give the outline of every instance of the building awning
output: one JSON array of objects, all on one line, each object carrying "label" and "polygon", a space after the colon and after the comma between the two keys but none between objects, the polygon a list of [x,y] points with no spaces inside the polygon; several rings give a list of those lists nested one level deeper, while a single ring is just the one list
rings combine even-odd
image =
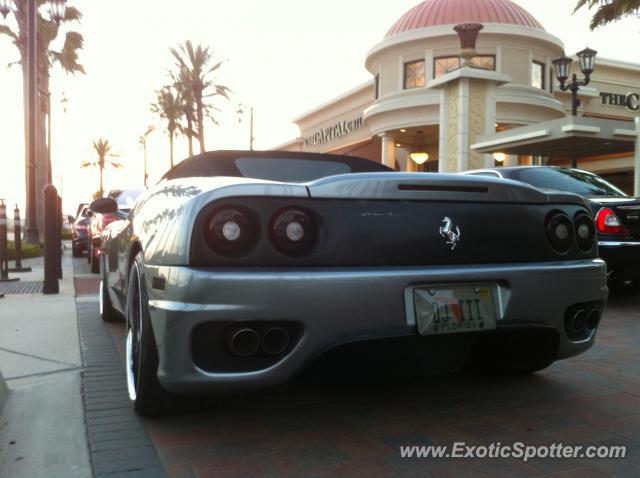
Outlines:
[{"label": "building awning", "polygon": [[579,158],[627,153],[633,155],[637,133],[633,122],[584,117],[567,117],[559,119],[543,122],[528,126],[520,127],[480,137],[476,143],[470,147],[475,151],[481,153],[494,153],[498,152],[511,155],[532,156],[539,156],[553,158]]}]

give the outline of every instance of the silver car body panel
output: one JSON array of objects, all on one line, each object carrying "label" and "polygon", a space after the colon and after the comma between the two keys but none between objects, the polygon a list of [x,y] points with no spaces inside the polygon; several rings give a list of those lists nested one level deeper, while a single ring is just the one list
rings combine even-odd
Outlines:
[{"label": "silver car body panel", "polygon": [[[543,263],[460,266],[408,267],[292,270],[210,269],[146,266],[146,273],[150,302],[150,312],[159,355],[158,378],[166,389],[181,393],[240,391],[276,386],[287,382],[309,362],[326,350],[340,344],[380,338],[415,334],[412,290],[417,286],[482,282],[497,284],[499,327],[537,326],[554,328],[560,335],[558,358],[570,357],[590,348],[595,338],[595,331],[586,340],[570,342],[564,334],[564,313],[571,304],[596,300],[605,301],[608,293],[604,262],[598,259],[587,260]],[[217,320],[224,321],[249,320],[295,320],[303,324],[304,334],[294,349],[280,361],[267,369],[238,373],[212,373],[199,369],[192,361],[190,346],[192,330],[199,324]],[[151,277],[163,277],[166,285],[164,290],[152,289]]]}]

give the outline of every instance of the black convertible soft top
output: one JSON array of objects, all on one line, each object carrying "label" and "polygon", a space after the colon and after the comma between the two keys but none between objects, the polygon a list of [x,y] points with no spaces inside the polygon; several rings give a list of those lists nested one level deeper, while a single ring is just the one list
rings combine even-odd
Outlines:
[{"label": "black convertible soft top", "polygon": [[260,151],[222,150],[224,151],[205,152],[183,161],[167,172],[161,179],[166,180],[193,177],[211,177],[220,176],[241,177],[286,182],[306,182],[333,175],[363,172],[391,172],[391,169],[379,163],[359,157],[316,153],[284,151]]}]

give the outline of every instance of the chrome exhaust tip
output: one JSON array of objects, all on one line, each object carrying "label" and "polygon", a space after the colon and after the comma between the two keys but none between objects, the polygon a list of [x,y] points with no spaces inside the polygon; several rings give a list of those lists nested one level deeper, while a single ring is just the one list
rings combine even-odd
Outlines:
[{"label": "chrome exhaust tip", "polygon": [[576,332],[583,332],[586,328],[588,323],[587,314],[586,310],[580,309],[573,316],[571,320],[571,328]]},{"label": "chrome exhaust tip", "polygon": [[258,351],[261,342],[258,334],[255,330],[248,328],[241,328],[232,333],[229,340],[229,348],[234,355],[241,357],[248,357],[253,355]]},{"label": "chrome exhaust tip", "polygon": [[587,317],[587,324],[589,329],[594,329],[598,326],[601,316],[600,317],[600,312],[596,309],[592,309],[589,313]]},{"label": "chrome exhaust tip", "polygon": [[263,351],[269,355],[278,355],[284,352],[288,347],[290,343],[290,335],[286,330],[280,327],[271,327],[264,332],[261,343]]}]

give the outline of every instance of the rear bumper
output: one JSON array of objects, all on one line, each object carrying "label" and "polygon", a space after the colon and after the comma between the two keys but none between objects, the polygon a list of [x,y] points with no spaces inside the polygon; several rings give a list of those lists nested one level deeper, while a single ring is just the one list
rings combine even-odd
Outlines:
[{"label": "rear bumper", "polygon": [[75,244],[76,247],[80,249],[85,249],[87,248],[89,243],[89,239],[87,235],[72,235],[72,240]]},{"label": "rear bumper", "polygon": [[608,270],[609,278],[617,281],[640,280],[640,241],[600,241],[599,246],[600,256],[606,261]]},{"label": "rear bumper", "polygon": [[[146,278],[150,301],[150,313],[159,356],[158,378],[165,388],[176,393],[214,393],[253,390],[276,386],[287,382],[323,352],[343,344],[404,336],[417,336],[413,303],[413,288],[430,284],[485,282],[496,283],[498,293],[498,326],[500,330],[539,327],[553,329],[559,339],[554,359],[570,357],[588,349],[594,341],[595,331],[582,341],[570,341],[564,331],[564,315],[571,304],[607,300],[606,269],[603,260],[587,260],[547,263],[461,266],[365,268],[343,269],[224,270],[146,266]],[[199,368],[194,362],[192,346],[194,329],[201,324],[242,321],[291,321],[301,325],[301,336],[291,351],[278,361],[263,369],[222,373]],[[442,359],[460,363],[462,350],[454,357],[442,355]],[[220,349],[220,338],[212,337],[210,347]],[[164,290],[153,289],[161,282]]]}]

